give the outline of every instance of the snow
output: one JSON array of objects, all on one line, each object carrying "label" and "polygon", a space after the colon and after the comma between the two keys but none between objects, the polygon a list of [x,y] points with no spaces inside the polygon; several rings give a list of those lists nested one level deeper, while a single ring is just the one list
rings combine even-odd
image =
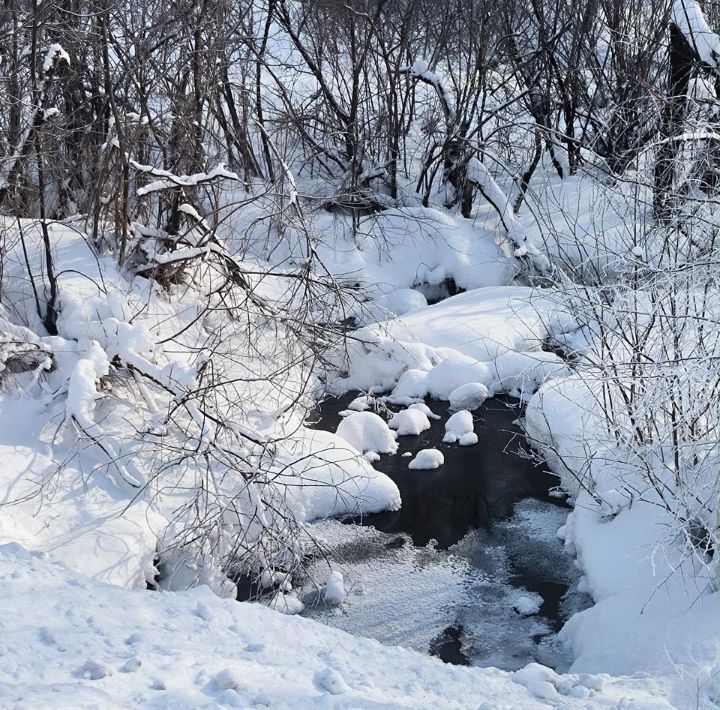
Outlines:
[{"label": "snow", "polygon": [[[583,379],[555,354],[541,349],[546,341],[567,343],[570,348],[587,348],[586,335],[570,315],[558,309],[552,292],[514,287],[486,287],[473,290],[391,320],[360,329],[349,349],[349,374],[331,383],[337,392],[350,388],[386,390],[388,402],[417,401],[430,395],[447,400],[458,387],[461,393],[484,386],[491,397],[504,392],[527,402],[524,425],[528,438],[560,479],[561,489],[569,492],[574,507],[563,530],[566,550],[584,574],[580,587],[591,595],[596,605],[573,616],[559,636],[574,657],[571,672],[645,673],[667,684],[679,707],[687,706],[695,677],[704,703],[717,694],[708,612],[717,601],[717,593],[681,553],[672,537],[676,525],[657,502],[635,501],[622,479],[633,467],[608,445],[598,410],[599,394],[591,378]],[[469,410],[448,421],[445,443],[477,441]],[[553,697],[554,680],[536,678],[531,689],[540,697]],[[518,617],[536,607],[537,599],[513,611]],[[564,186],[563,201],[579,193],[577,186]],[[640,476],[630,482],[636,490],[648,490]],[[591,480],[596,491],[595,499],[584,490],[585,482]],[[612,223],[603,237],[613,239]],[[572,692],[579,698],[586,692],[580,688]],[[686,585],[688,579],[695,579],[698,586]],[[511,609],[517,600],[508,600]]]},{"label": "snow", "polygon": [[138,197],[175,187],[191,187],[218,179],[226,179],[241,182],[241,178],[234,172],[227,169],[224,164],[219,164],[208,172],[204,172],[188,175],[176,175],[166,170],[147,165],[140,164],[131,160],[131,164],[136,170],[161,178],[136,189]]},{"label": "snow", "polygon": [[278,591],[271,599],[268,604],[268,607],[283,614],[290,615],[300,614],[304,609],[304,605],[294,594]]},{"label": "snow", "polygon": [[343,575],[337,571],[333,571],[327,577],[323,594],[325,601],[331,604],[337,605],[342,604],[346,597]]},{"label": "snow", "polygon": [[323,234],[323,241],[318,247],[318,253],[332,273],[358,284],[369,301],[358,305],[355,314],[361,323],[372,323],[391,317],[390,313],[406,315],[426,313],[428,308],[420,298],[442,295],[443,283],[451,278],[458,288],[505,287],[517,272],[516,260],[504,257],[495,242],[494,225],[479,220],[475,223],[433,207],[424,208],[413,204],[401,208],[393,207],[371,217],[362,219],[358,232],[353,230],[351,224],[340,221],[328,214],[318,216],[315,223],[316,229]]},{"label": "snow", "polygon": [[[132,588],[142,588],[156,576],[155,557],[162,549],[168,581],[182,588],[199,582],[209,584],[220,594],[233,594],[233,588],[208,552],[192,548],[184,555],[173,555],[168,548],[184,527],[176,516],[203,478],[193,465],[166,468],[168,461],[156,455],[152,437],[168,437],[168,429],[162,418],[168,399],[176,394],[181,401],[191,392],[204,356],[197,348],[207,339],[197,295],[184,291],[167,296],[143,278],[131,279],[117,272],[114,255],[97,257],[80,231],[58,223],[49,224],[59,288],[58,336],[37,337],[32,331],[41,332],[15,223],[7,223],[4,287],[12,311],[0,310],[0,369],[12,365],[13,373],[0,393],[0,480],[5,496],[15,504],[4,508],[0,520],[0,543],[18,541],[99,580]],[[401,502],[397,486],[342,439],[330,433],[307,430],[297,418],[277,419],[313,382],[301,368],[286,368],[279,388],[264,376],[278,366],[275,333],[268,339],[259,330],[251,349],[235,335],[213,345],[215,359],[239,383],[221,407],[232,416],[234,428],[275,450],[272,496],[291,489],[291,510],[300,524],[312,519],[398,508]],[[41,281],[42,256],[38,222],[20,220],[31,263],[37,265],[36,280]],[[240,508],[254,494],[219,465],[216,481],[222,483],[218,495],[234,497]],[[204,442],[213,438],[212,424],[188,403],[188,412]],[[112,362],[129,364],[141,377],[107,376]],[[226,515],[230,531],[246,513],[239,509],[237,517]],[[278,288],[266,286],[263,296],[275,298]],[[257,505],[248,501],[248,517],[252,517]],[[238,363],[238,351],[248,356]]]},{"label": "snow", "polygon": [[458,441],[459,446],[469,446],[474,445],[478,443],[478,435],[474,432],[467,432],[459,436]]},{"label": "snow", "polygon": [[417,410],[425,414],[428,419],[438,419],[442,418],[437,414],[433,413],[429,406],[423,402],[412,403],[408,408],[410,410]]},{"label": "snow", "polygon": [[444,464],[444,456],[438,449],[433,448],[420,450],[408,464],[408,468],[412,470],[427,470],[436,469]]},{"label": "snow", "polygon": [[379,415],[371,412],[356,412],[343,419],[338,426],[336,433],[338,437],[342,438],[361,453],[370,452],[392,454],[396,452],[398,447],[396,440],[397,435]]},{"label": "snow", "polygon": [[58,62],[62,61],[70,65],[70,59],[68,54],[60,43],[53,43],[48,48],[43,63],[42,72],[44,76],[52,69],[56,61]]},{"label": "snow", "polygon": [[74,418],[86,429],[92,429],[94,422],[95,400],[100,396],[97,389],[97,382],[109,373],[110,362],[105,352],[96,341],[79,342],[79,348],[85,351],[75,365],[68,382],[68,389],[66,401],[66,417]]},{"label": "snow", "polygon": [[402,315],[411,311],[427,307],[427,299],[422,293],[412,288],[393,288],[388,292],[382,293],[369,304],[364,304],[360,316],[365,322],[372,321],[380,321],[390,317]]},{"label": "snow", "polygon": [[395,413],[388,422],[388,426],[392,429],[396,430],[399,436],[410,435],[417,435],[430,428],[430,423],[426,414],[419,410],[409,408]]},{"label": "snow", "polygon": [[505,392],[529,396],[546,380],[569,375],[569,368],[556,354],[542,350],[542,341],[554,335],[577,329],[577,325],[569,315],[558,312],[551,295],[523,287],[480,288],[449,298],[442,302],[389,321],[360,329],[348,347],[350,375],[330,382],[335,391],[379,389],[390,390],[392,399],[411,398],[419,400],[429,396],[447,400],[454,389],[470,383],[483,384],[492,396]]},{"label": "snow", "polygon": [[373,399],[374,398],[364,395],[354,398],[351,403],[348,405],[348,409],[354,411],[366,411],[371,408]]},{"label": "snow", "polygon": [[451,391],[448,398],[451,408],[457,410],[463,409],[472,410],[479,408],[489,395],[488,389],[483,383],[471,382],[460,386]]},{"label": "snow", "polygon": [[461,410],[451,415],[445,424],[445,434],[443,440],[446,443],[453,443],[457,442],[464,436],[474,433],[474,426],[472,414],[466,410]]},{"label": "snow", "polygon": [[[290,475],[283,474],[278,477],[278,483],[286,483],[294,492],[288,502],[298,521],[309,521],[324,517],[395,510],[400,507],[400,494],[396,485],[389,477],[373,469],[369,461],[377,457],[377,453],[392,453],[397,447],[394,434],[380,417],[370,412],[356,412],[342,421],[336,434],[319,430],[302,430],[278,448],[277,459],[279,467],[287,463]],[[370,460],[359,454],[373,455]],[[362,451],[362,447],[363,443],[369,447]]]},{"label": "snow", "polygon": [[538,613],[542,605],[543,601],[542,596],[535,594],[519,594],[513,602],[513,607],[517,613],[523,616],[530,616]]},{"label": "snow", "polygon": [[[416,708],[465,708],[468,698],[481,696],[487,702],[526,708],[547,707],[527,688],[527,679],[492,669],[453,667],[419,653],[352,636],[310,620],[283,615],[259,605],[218,598],[206,587],[176,593],[129,590],[103,584],[14,546],[0,546],[0,634],[4,653],[0,656],[1,704],[7,707],[187,708],[231,706],[317,707],[334,697],[334,708],[385,706]],[[668,707],[649,682],[606,678],[600,691],[589,690],[591,706],[566,695],[568,707],[613,707],[628,693],[646,708]],[[204,620],[193,613],[200,603],[209,611]]]},{"label": "snow", "polygon": [[[694,692],[700,697],[699,707],[710,706],[718,691],[714,680],[715,634],[707,625],[707,614],[720,603],[720,596],[695,576],[697,586],[685,584],[688,577],[697,575],[680,548],[663,540],[675,524],[663,507],[641,499],[630,506],[631,494],[623,486],[643,489],[642,477],[632,478],[632,469],[604,439],[603,429],[596,416],[594,384],[575,376],[547,382],[529,402],[524,425],[531,443],[544,455],[551,469],[561,476],[562,487],[573,495],[574,507],[560,533],[569,554],[576,555],[578,567],[584,572],[583,586],[592,596],[596,605],[573,616],[559,635],[574,653],[573,672],[639,673],[675,679],[674,691],[679,708],[691,705]],[[597,490],[595,498],[584,490],[583,481],[592,477]]]}]

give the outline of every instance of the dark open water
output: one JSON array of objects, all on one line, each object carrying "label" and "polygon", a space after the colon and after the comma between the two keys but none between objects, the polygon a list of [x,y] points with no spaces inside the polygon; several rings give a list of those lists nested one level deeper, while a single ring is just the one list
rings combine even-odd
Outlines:
[{"label": "dark open water", "polygon": [[[489,640],[486,619],[481,632],[466,636],[463,619],[474,616],[465,606],[456,623],[449,625],[430,645],[428,651],[448,662],[463,664],[498,665],[511,668],[533,660],[553,663],[540,651],[572,612],[588,604],[578,593],[567,593],[578,577],[554,534],[565,513],[566,504],[548,493],[558,483],[556,478],[520,454],[524,444],[522,434],[514,422],[521,413],[517,401],[496,398],[487,400],[473,415],[478,444],[467,447],[442,443],[449,404],[439,401],[426,402],[441,419],[431,421],[432,428],[418,436],[399,436],[399,451],[396,455],[384,456],[372,465],[393,479],[400,490],[403,503],[399,511],[368,515],[345,522],[367,526],[398,537],[387,542],[388,555],[394,545],[402,546],[408,538],[415,547],[422,547],[435,539],[438,548],[458,550],[485,575],[502,574],[502,584],[541,594],[543,601],[537,618],[544,622],[544,630],[538,634],[536,626],[528,625],[529,639],[511,639],[515,626],[500,632],[497,639]],[[314,428],[335,431],[342,418],[339,413],[358,395],[354,393],[322,402]],[[436,470],[416,471],[407,469],[410,458],[401,455],[432,447],[442,450],[445,464]],[[549,529],[538,531],[512,513],[534,507],[535,500]],[[308,614],[322,620],[324,614],[316,608]],[[510,647],[507,659],[503,657],[504,638]],[[508,624],[498,618],[498,629]],[[496,561],[502,556],[502,573]]]}]

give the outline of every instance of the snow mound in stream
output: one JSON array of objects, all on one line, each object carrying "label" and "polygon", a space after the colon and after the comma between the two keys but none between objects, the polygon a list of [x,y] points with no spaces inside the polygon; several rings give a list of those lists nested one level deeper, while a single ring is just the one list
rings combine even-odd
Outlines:
[{"label": "snow mound in stream", "polygon": [[472,414],[466,410],[462,410],[452,415],[445,424],[445,434],[443,438],[443,443],[459,443],[464,446],[477,443],[478,437],[474,432],[474,428]]},{"label": "snow mound in stream", "polygon": [[397,435],[379,415],[365,411],[351,414],[343,419],[338,426],[336,434],[362,453],[371,452],[393,454],[397,451],[398,445],[395,439]]},{"label": "snow mound in stream", "polygon": [[479,408],[482,404],[489,396],[488,388],[484,384],[476,382],[470,382],[454,389],[449,395],[449,403],[452,410],[461,410],[463,409],[472,410]]},{"label": "snow mound in stream", "polygon": [[408,466],[409,469],[418,470],[429,470],[436,469],[443,465],[444,461],[444,455],[438,450],[433,448],[431,449],[424,449],[418,452],[414,458],[410,462]]},{"label": "snow mound in stream", "polygon": [[388,423],[389,428],[396,430],[398,435],[402,436],[407,435],[417,435],[430,428],[430,423],[426,414],[418,409],[409,408],[398,412],[392,416]]}]

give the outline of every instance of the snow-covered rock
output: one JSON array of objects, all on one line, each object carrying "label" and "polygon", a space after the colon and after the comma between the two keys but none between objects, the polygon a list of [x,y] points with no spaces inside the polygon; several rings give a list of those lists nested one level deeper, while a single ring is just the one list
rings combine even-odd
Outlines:
[{"label": "snow-covered rock", "polygon": [[470,382],[456,388],[450,392],[449,397],[450,407],[455,410],[462,410],[460,409],[473,410],[479,408],[488,397],[489,393],[488,389],[484,384],[476,382]]},{"label": "snow-covered rock", "polygon": [[408,465],[408,469],[419,470],[427,470],[436,469],[443,465],[444,461],[444,456],[439,450],[433,448],[429,449],[424,449],[418,452]]},{"label": "snow-covered rock", "polygon": [[459,446],[469,446],[477,444],[479,439],[477,434],[473,431],[471,432],[467,432],[459,436],[458,441]]},{"label": "snow-covered rock", "polygon": [[344,585],[344,579],[342,574],[338,571],[333,571],[327,577],[323,594],[323,597],[326,602],[336,605],[342,604],[346,597],[346,591]]},{"label": "snow-covered rock", "polygon": [[366,395],[361,395],[352,400],[352,402],[348,405],[348,409],[356,412],[365,411],[371,408],[371,404],[374,398]]},{"label": "snow-covered rock", "polygon": [[389,421],[388,426],[392,429],[396,430],[398,435],[402,436],[407,435],[418,435],[422,432],[430,428],[430,423],[427,416],[421,410],[408,408],[395,413]]},{"label": "snow-covered rock", "polygon": [[460,441],[461,438],[465,436],[465,445],[477,442],[477,436],[474,441],[467,435],[474,434],[474,427],[472,414],[466,410],[462,410],[453,414],[447,421],[445,425],[445,434],[443,438],[443,443],[454,443]]},{"label": "snow-covered rock", "polygon": [[358,412],[343,419],[338,426],[336,434],[347,442],[361,453],[370,452],[392,454],[397,451],[398,445],[395,439],[397,435],[380,416],[371,412]]}]

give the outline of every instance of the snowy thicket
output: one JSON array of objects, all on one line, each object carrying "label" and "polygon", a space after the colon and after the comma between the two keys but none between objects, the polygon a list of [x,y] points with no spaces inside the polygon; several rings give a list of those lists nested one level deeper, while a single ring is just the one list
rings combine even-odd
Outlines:
[{"label": "snowy thicket", "polygon": [[[224,580],[232,566],[291,570],[300,558],[297,537],[302,522],[318,517],[398,506],[396,486],[333,435],[307,431],[301,424],[316,384],[311,373],[320,351],[297,330],[306,315],[311,323],[315,307],[295,290],[293,272],[256,282],[249,264],[244,268],[245,287],[221,286],[224,272],[203,261],[188,270],[185,285],[166,289],[142,278],[127,278],[111,258],[94,254],[81,231],[56,223],[49,227],[58,275],[56,334],[42,334],[32,280],[43,278],[37,269],[27,270],[26,259],[41,265],[36,222],[5,223],[3,348],[4,384],[0,413],[7,436],[3,443],[3,485],[14,481],[13,506],[4,512],[2,534],[8,539],[23,530],[22,539],[65,558],[114,582],[140,587],[160,576],[162,586],[185,587],[202,581],[229,595],[233,587]],[[268,316],[277,307],[300,318],[295,324]],[[37,450],[32,477],[22,477],[30,450]],[[67,495],[77,499],[77,508],[67,512]],[[97,542],[109,534],[113,546]]]}]

